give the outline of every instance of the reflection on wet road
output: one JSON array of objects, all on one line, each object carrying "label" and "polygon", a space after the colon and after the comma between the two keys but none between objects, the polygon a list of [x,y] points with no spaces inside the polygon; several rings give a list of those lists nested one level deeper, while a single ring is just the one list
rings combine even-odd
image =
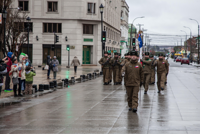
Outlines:
[{"label": "reflection on wet road", "polygon": [[102,77],[88,82],[74,85],[69,88],[70,89],[59,90],[53,93],[33,99],[29,102],[25,102],[0,109],[0,134],[42,134],[46,133],[55,134],[132,134],[199,134],[200,132],[200,75],[200,70],[192,66],[184,65],[180,65],[170,60],[170,72],[168,78],[168,84],[165,91],[158,95],[156,86],[150,86],[150,89],[147,95],[143,94],[144,90],[142,87],[142,95],[137,114],[128,111],[126,99],[126,92],[124,87],[111,85],[107,86],[103,86]]}]

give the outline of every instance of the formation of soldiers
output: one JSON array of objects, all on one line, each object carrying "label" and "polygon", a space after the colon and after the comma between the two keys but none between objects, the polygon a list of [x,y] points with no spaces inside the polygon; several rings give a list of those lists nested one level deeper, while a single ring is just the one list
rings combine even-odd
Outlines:
[{"label": "formation of soldiers", "polygon": [[122,84],[122,80],[124,77],[124,86],[126,87],[126,91],[128,98],[127,98],[129,109],[129,111],[137,112],[138,104],[138,93],[141,87],[144,86],[145,92],[144,90],[144,94],[148,94],[149,85],[151,85],[155,84],[155,68],[157,68],[157,83],[158,93],[159,93],[164,90],[165,86],[167,83],[167,78],[169,71],[169,64],[167,60],[165,60],[165,56],[161,52],[158,56],[159,58],[158,60],[154,59],[154,56],[148,52],[145,52],[144,57],[143,59],[140,59],[139,54],[137,51],[131,51],[124,55],[125,58],[121,58],[121,54],[117,53],[114,53],[114,57],[112,59],[111,54],[112,53],[105,52],[103,57],[100,59],[99,64],[101,64],[103,69],[103,77],[104,85],[108,85],[112,83],[112,79],[114,83],[114,85],[120,85]]}]

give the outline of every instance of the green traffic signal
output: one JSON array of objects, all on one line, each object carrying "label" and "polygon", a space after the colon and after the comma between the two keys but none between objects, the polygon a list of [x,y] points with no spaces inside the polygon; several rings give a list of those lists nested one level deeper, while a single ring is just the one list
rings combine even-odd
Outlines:
[{"label": "green traffic signal", "polygon": [[70,51],[70,45],[67,45],[67,51]]}]

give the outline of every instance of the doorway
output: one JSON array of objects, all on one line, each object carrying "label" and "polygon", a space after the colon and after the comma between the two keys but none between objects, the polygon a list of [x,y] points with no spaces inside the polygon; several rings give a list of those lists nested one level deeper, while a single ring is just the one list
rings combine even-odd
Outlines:
[{"label": "doorway", "polygon": [[91,61],[90,63],[91,59],[91,46],[83,46],[83,60],[82,64],[91,64]]}]

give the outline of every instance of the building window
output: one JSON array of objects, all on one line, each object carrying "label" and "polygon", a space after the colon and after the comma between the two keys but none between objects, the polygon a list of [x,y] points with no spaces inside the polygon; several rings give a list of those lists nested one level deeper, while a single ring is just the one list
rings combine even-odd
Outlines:
[{"label": "building window", "polygon": [[84,24],[83,27],[83,34],[93,34],[93,25],[89,24]]},{"label": "building window", "polygon": [[94,3],[88,3],[88,13],[92,13],[95,14],[95,10],[96,4]]},{"label": "building window", "polygon": [[58,2],[48,2],[48,12],[57,12],[58,10],[56,9],[58,9],[57,5],[58,7]]},{"label": "building window", "polygon": [[29,25],[29,32],[33,32],[33,23],[31,22],[27,23],[29,22],[17,22],[13,25],[16,25],[14,26],[18,28],[18,31],[23,32],[28,32],[28,23]]},{"label": "building window", "polygon": [[19,6],[22,12],[23,11],[28,11],[29,9],[29,1],[19,1]]},{"label": "building window", "polygon": [[62,33],[62,24],[60,23],[43,23],[43,32],[46,33],[51,33],[55,32],[56,33]]}]

